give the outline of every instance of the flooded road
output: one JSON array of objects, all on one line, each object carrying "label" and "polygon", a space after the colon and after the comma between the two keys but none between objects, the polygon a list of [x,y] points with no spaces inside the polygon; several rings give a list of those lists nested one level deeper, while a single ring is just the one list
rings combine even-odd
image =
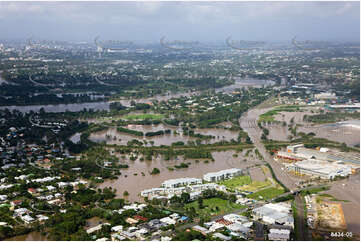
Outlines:
[{"label": "flooded road", "polygon": [[257,126],[257,122],[259,115],[260,115],[272,109],[273,108],[263,108],[261,109],[256,107],[256,108],[249,110],[247,113],[243,114],[239,121],[241,126],[248,134],[254,144],[264,158],[266,162],[270,164],[276,176],[285,186],[291,190],[295,190],[297,187],[296,183],[297,179],[290,176],[287,172],[282,169],[284,169],[281,164],[277,163],[273,158],[267,151],[262,143],[260,138],[262,133],[261,129]]},{"label": "flooded road", "polygon": [[[172,179],[186,177],[191,177],[202,178],[205,173],[218,171],[223,169],[236,168],[244,169],[255,164],[262,164],[253,156],[245,157],[246,150],[238,154],[238,158],[232,155],[236,152],[232,151],[212,152],[214,162],[209,159],[207,164],[206,159],[190,160],[185,161],[181,156],[180,158],[167,161],[160,157],[155,158],[151,161],[139,161],[139,159],[133,162],[126,158],[129,168],[120,170],[122,174],[117,180],[108,180],[98,186],[102,188],[111,186],[113,188],[117,189],[117,197],[123,197],[123,192],[128,191],[130,195],[126,198],[131,201],[141,201],[141,199],[138,195],[143,190],[161,186],[161,183],[168,179]],[[174,167],[174,165],[179,165],[181,162],[190,163],[189,168],[174,169],[172,172],[166,167]],[[160,170],[160,174],[154,175],[149,175],[153,168],[157,168]],[[141,172],[143,172],[145,176],[142,176]],[[121,158],[119,154],[116,155]]]},{"label": "flooded road", "polygon": [[[359,129],[353,127],[341,126],[337,124],[331,124],[313,125],[303,122],[303,116],[309,113],[311,109],[309,107],[308,110],[304,112],[282,112],[275,116],[276,120],[290,122],[291,118],[294,118],[294,123],[304,125],[296,129],[300,132],[306,132],[304,133],[314,132],[316,136],[339,142],[344,142],[349,145],[359,144],[360,134]],[[301,179],[288,174],[280,163],[274,161],[272,156],[267,152],[262,143],[260,138],[262,133],[261,129],[258,127],[257,122],[259,115],[273,109],[272,108],[255,108],[250,110],[241,117],[240,121],[240,125],[249,135],[253,142],[265,159],[272,167],[278,179],[287,187],[291,190],[297,188],[296,183]],[[290,133],[287,126],[283,128],[281,124],[280,126],[273,126],[267,127],[271,133],[268,138],[276,140],[282,140],[286,141],[288,136]]]}]

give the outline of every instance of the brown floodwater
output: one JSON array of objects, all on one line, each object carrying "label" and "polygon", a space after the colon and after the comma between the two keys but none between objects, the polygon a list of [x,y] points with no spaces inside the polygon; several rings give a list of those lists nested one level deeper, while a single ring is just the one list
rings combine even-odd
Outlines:
[{"label": "brown floodwater", "polygon": [[266,161],[271,165],[274,172],[278,179],[286,186],[291,190],[297,188],[296,182],[300,180],[300,178],[293,177],[288,173],[283,171],[284,167],[280,164],[274,161],[272,156],[268,152],[265,148],[260,139],[262,132],[260,128],[258,127],[257,122],[259,115],[260,115],[272,109],[273,108],[256,108],[252,109],[243,114],[239,121],[241,126],[249,135],[254,144],[257,148]]},{"label": "brown floodwater", "polygon": [[96,226],[105,222],[106,221],[98,217],[93,217],[89,219],[87,219],[85,229],[88,229]]},{"label": "brown floodwater", "polygon": [[237,89],[252,87],[259,88],[268,86],[276,84],[275,83],[275,82],[270,80],[266,80],[248,79],[242,79],[239,77],[234,77],[235,83],[231,85],[216,89],[216,92],[219,92],[230,93],[236,90]]},{"label": "brown floodwater", "polygon": [[[84,103],[59,104],[55,105],[35,105],[19,106],[15,105],[9,106],[0,106],[0,110],[9,109],[10,111],[15,110],[25,113],[32,111],[37,112],[42,108],[47,112],[64,112],[68,110],[72,112],[78,112],[84,109],[103,110],[109,110],[110,103],[115,102],[119,102],[125,106],[129,106],[132,101],[139,103],[145,103],[150,102],[153,100],[166,101],[172,98],[177,98],[183,96],[190,96],[200,94],[196,91],[190,91],[188,92],[182,92],[174,94],[172,93],[168,93],[165,95],[157,95],[153,97],[148,98],[132,99],[123,99],[111,101],[107,102],[107,101]],[[274,82],[267,80],[245,79],[240,79],[239,77],[235,77],[235,84],[230,85],[225,87],[216,89],[217,92],[222,92],[229,93],[233,91],[238,88],[247,87],[251,86],[254,87],[260,87],[274,84]],[[0,83],[4,81],[0,81]]]},{"label": "brown floodwater", "polygon": [[[139,159],[132,161],[126,158],[129,168],[121,170],[122,175],[115,180],[108,180],[98,186],[101,188],[110,187],[117,189],[117,197],[123,197],[123,192],[128,191],[130,195],[126,198],[130,201],[142,201],[141,197],[139,197],[139,193],[143,190],[158,187],[160,187],[165,180],[186,177],[191,177],[202,178],[205,173],[218,171],[220,170],[232,168],[238,168],[245,169],[256,164],[262,164],[254,156],[254,154],[245,157],[245,149],[242,153],[238,153],[238,157],[233,157],[234,151],[211,152],[215,161],[208,160],[210,161],[206,164],[204,159],[199,159],[198,163],[194,160],[185,160],[181,157],[167,161],[160,156],[150,161],[139,161]],[[166,167],[174,167],[182,162],[191,162],[191,165],[187,168],[175,169],[171,171]],[[149,175],[153,168],[157,168],[160,170],[160,174],[154,175]],[[146,175],[142,176],[141,171]],[[137,176],[133,175],[137,172]],[[122,156],[116,155],[120,158]]]},{"label": "brown floodwater", "polygon": [[75,142],[75,144],[80,142],[81,133],[77,133],[79,132],[76,133],[69,138],[74,144]]},{"label": "brown floodwater", "polygon": [[310,110],[312,109],[308,108],[307,107],[308,111],[298,112],[281,112],[278,114],[274,116],[275,120],[283,122],[284,120],[287,124],[287,126],[282,126],[282,124],[281,124],[277,126],[272,126],[268,128],[270,133],[269,134],[268,138],[270,139],[282,141],[288,141],[288,136],[292,134],[291,133],[288,129],[288,124],[290,124],[290,121],[293,117],[295,125],[296,124],[300,124],[304,125],[303,119],[304,115],[310,115],[312,114]]},{"label": "brown floodwater", "polygon": [[324,138],[334,141],[342,143],[346,143],[349,146],[353,146],[359,144],[360,144],[360,129],[351,127],[340,126],[336,124],[330,124],[328,125],[317,125],[313,127],[301,127],[297,130],[307,133],[311,132],[315,133],[317,137]]},{"label": "brown floodwater", "polygon": [[[231,85],[220,88],[216,88],[216,92],[219,92],[230,93],[236,90],[237,89],[244,87],[259,87],[273,85],[274,83],[273,81],[269,80],[246,79],[242,79],[238,77],[235,77],[235,83]],[[126,106],[130,106],[130,105],[132,101],[143,103],[152,102],[152,100],[156,100],[160,102],[162,101],[166,101],[172,98],[178,98],[182,96],[184,96],[189,97],[195,95],[197,95],[201,92],[195,91],[191,91],[187,92],[183,92],[174,94],[173,93],[169,93],[165,95],[157,95],[153,97],[148,98],[132,99],[122,99],[115,101],[122,103],[122,105]]]},{"label": "brown floodwater", "polygon": [[34,231],[25,235],[21,235],[6,239],[6,241],[44,241],[48,240],[46,236],[41,235],[41,232]]},{"label": "brown floodwater", "polygon": [[[183,134],[181,126],[177,128],[161,124],[156,125],[130,125],[126,126],[126,128],[143,132],[143,133],[169,129],[171,130],[171,134],[160,135],[151,137],[141,137],[128,134],[120,132],[118,132],[116,127],[111,127],[107,130],[105,130],[93,133],[90,135],[89,139],[94,142],[102,142],[104,141],[108,144],[126,145],[128,141],[135,139],[142,140],[153,141],[155,146],[164,145],[170,145],[175,142],[182,141],[186,143],[189,141],[194,141],[198,138],[188,136]],[[199,133],[205,135],[211,135],[216,137],[208,141],[202,141],[202,143],[213,143],[218,142],[224,140],[229,141],[232,139],[237,140],[238,135],[238,131],[232,131],[225,129],[209,128],[211,129],[194,129],[195,133]],[[175,130],[178,134],[174,134]],[[149,143],[147,146],[151,146]]]},{"label": "brown floodwater", "polygon": [[[315,115],[310,110],[316,110],[316,107],[307,107],[307,110],[300,112],[281,112],[274,116],[275,120],[283,122],[284,121],[290,124],[290,120],[294,117],[294,123],[302,125],[296,130],[299,132],[309,133],[312,132],[316,134],[316,137],[325,138],[329,140],[347,144],[349,146],[353,146],[360,143],[360,129],[353,127],[343,126],[336,123],[326,124],[315,124],[304,122],[303,119],[304,115]],[[267,127],[270,131],[268,138],[270,139],[282,141],[288,141],[288,136],[292,133],[288,130],[288,126],[277,125],[279,126],[271,126]],[[271,109],[261,109],[257,112],[262,113],[266,112]]]}]

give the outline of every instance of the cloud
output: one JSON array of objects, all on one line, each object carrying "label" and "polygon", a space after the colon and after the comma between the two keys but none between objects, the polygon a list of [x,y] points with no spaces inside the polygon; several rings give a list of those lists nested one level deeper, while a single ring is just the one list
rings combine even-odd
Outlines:
[{"label": "cloud", "polygon": [[[301,31],[306,35],[307,28],[310,33],[324,32],[323,36],[335,37],[340,36],[359,36],[360,2],[152,2],[147,2],[0,2],[0,30],[7,37],[26,35],[27,30],[31,30],[37,33],[42,38],[52,37],[70,39],[75,36],[79,38],[88,38],[100,32],[110,38],[127,36],[127,39],[138,38],[146,39],[147,37],[154,38],[165,33],[176,36],[199,37],[220,39],[232,33],[239,33],[240,38],[244,32],[250,38],[260,37],[269,38],[276,34],[281,38]],[[348,33],[344,26],[348,26]]]}]

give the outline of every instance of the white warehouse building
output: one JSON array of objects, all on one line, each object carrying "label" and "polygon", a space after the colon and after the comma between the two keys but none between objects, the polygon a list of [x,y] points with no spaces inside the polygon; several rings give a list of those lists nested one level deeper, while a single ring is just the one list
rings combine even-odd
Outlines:
[{"label": "white warehouse building", "polygon": [[351,166],[342,164],[335,162],[324,161],[313,159],[307,159],[309,160],[305,160],[294,163],[287,166],[287,169],[290,171],[316,177],[320,177],[322,179],[332,179],[338,176],[344,177],[351,174],[352,173],[351,168]]},{"label": "white warehouse building", "polygon": [[203,178],[205,181],[212,182],[220,181],[231,178],[236,176],[240,176],[242,174],[242,170],[237,168],[231,168],[233,169],[221,170],[222,171],[208,173],[203,176]]},{"label": "white warehouse building", "polygon": [[191,178],[185,177],[187,178],[183,178],[173,179],[167,180],[162,183],[162,187],[167,188],[173,188],[185,186],[191,185],[202,184],[202,180],[197,178]]}]

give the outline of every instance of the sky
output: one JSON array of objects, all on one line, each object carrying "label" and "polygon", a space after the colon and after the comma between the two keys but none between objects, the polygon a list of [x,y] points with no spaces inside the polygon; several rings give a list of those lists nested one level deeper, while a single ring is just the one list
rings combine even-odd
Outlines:
[{"label": "sky", "polygon": [[75,41],[92,41],[98,34],[102,40],[139,41],[157,41],[164,36],[170,41],[175,40],[211,42],[224,41],[229,35],[234,40],[265,41],[287,41],[296,36],[298,40],[359,41],[360,37],[360,2],[354,2],[154,2],[149,1],[145,2],[0,2],[0,39],[26,39],[31,36],[36,39]]}]

